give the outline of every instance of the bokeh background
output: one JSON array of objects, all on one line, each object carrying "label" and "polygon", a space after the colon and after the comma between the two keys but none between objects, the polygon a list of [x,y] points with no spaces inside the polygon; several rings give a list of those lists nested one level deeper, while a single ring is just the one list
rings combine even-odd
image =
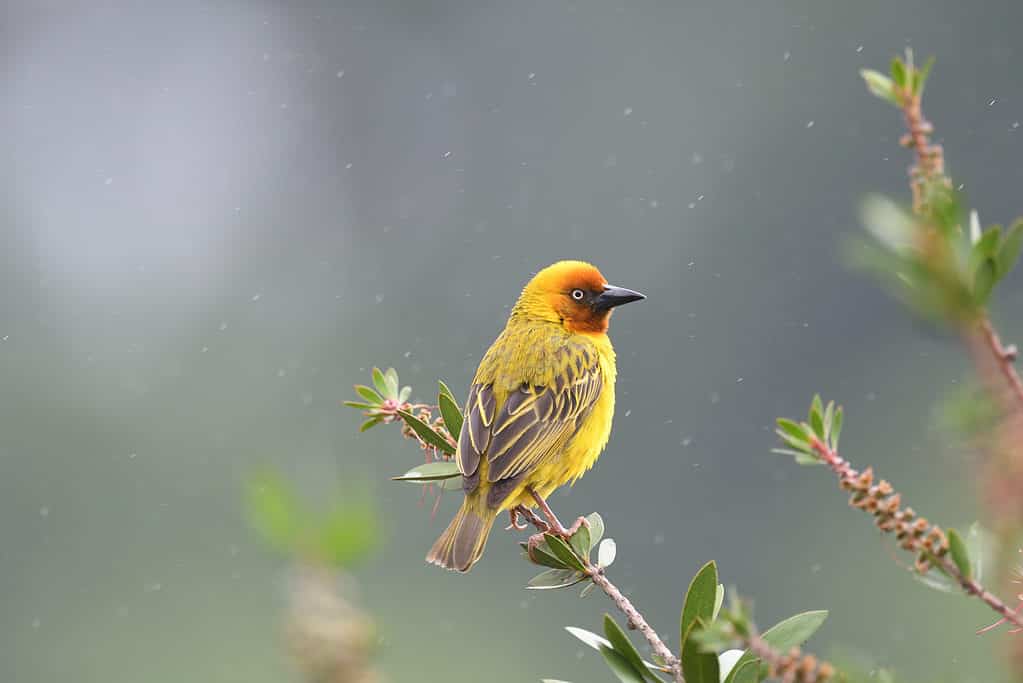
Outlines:
[{"label": "bokeh background", "polygon": [[[968,376],[968,362],[955,342],[914,321],[869,280],[842,267],[840,244],[858,231],[857,202],[872,190],[907,196],[898,114],[865,93],[857,69],[884,66],[904,46],[939,57],[925,102],[946,147],[952,173],[988,223],[1020,214],[1023,84],[1019,76],[1019,3],[646,1],[74,2],[4,2],[0,181],[0,679],[19,683],[140,681],[293,681],[298,677],[279,646],[289,569],[247,527],[240,491],[259,466],[275,465],[312,500],[349,485],[373,490],[385,532],[380,550],[357,570],[361,602],[380,622],[380,667],[392,681],[610,681],[601,659],[560,629],[564,624],[595,628],[607,602],[520,589],[531,574],[510,534],[497,533],[482,564],[466,577],[425,566],[421,557],[456,506],[450,495],[433,523],[416,489],[386,481],[420,459],[414,448],[384,429],[357,436],[358,415],[339,405],[374,364],[394,365],[425,399],[442,376],[461,394],[529,274],[559,257],[592,259],[612,282],[644,291],[650,299],[619,311],[611,331],[620,357],[619,407],[610,449],[596,469],[553,502],[565,517],[600,510],[620,548],[614,576],[665,635],[673,633],[686,581],[707,558],[718,560],[723,579],[754,598],[761,625],[812,607],[832,610],[812,649],[868,652],[914,681],[999,681],[998,638],[971,635],[992,618],[982,605],[925,590],[892,562],[894,552],[846,502],[825,472],[770,455],[773,417],[802,412],[815,390],[846,404],[845,455],[892,478],[914,506],[953,526],[976,517],[970,467],[934,423],[943,396]],[[995,317],[1010,340],[1023,337],[1021,280],[1015,276],[1000,290]]]}]

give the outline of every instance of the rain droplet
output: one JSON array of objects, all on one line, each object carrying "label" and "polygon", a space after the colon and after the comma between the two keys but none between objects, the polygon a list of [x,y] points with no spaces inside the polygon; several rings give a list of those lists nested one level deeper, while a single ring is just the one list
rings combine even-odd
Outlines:
[{"label": "rain droplet", "polygon": [[631,115],[633,112],[633,108],[631,107],[626,107],[624,110],[623,115],[627,117]]},{"label": "rain droplet", "polygon": [[784,62],[788,62],[789,61],[791,57],[791,53],[788,51],[786,51],[783,56],[783,60]]},{"label": "rain droplet", "polygon": [[703,155],[698,152],[694,152],[691,156],[691,165],[700,165],[703,161]]},{"label": "rain droplet", "polygon": [[256,293],[258,294],[254,294],[251,298],[251,301],[256,302],[260,300],[261,298],[261,294]]},{"label": "rain droplet", "polygon": [[696,204],[694,203],[696,202],[691,202],[688,204],[688,208],[690,209],[694,209]]},{"label": "rain droplet", "polygon": [[815,123],[815,121],[813,120],[807,121],[806,128],[809,128],[808,129],[813,127]]},{"label": "rain droplet", "polygon": [[384,299],[384,295],[382,294],[377,294],[376,293],[375,298],[376,303],[382,303]]},{"label": "rain droplet", "polygon": [[344,70],[340,70],[336,72],[336,78],[340,79],[344,77],[345,73],[345,71]]},{"label": "rain droplet", "polygon": [[857,54],[858,53],[862,53],[864,48],[864,46],[862,45],[858,45],[856,49]]},{"label": "rain droplet", "polygon": [[39,511],[39,515],[43,518],[47,518],[49,515],[49,508],[45,506],[42,506]]},{"label": "rain droplet", "polygon": [[347,170],[352,168],[353,166],[354,165],[350,162],[345,165],[345,169]]},{"label": "rain droplet", "polygon": [[528,74],[528,80],[534,80],[536,76],[536,73],[532,72]]},{"label": "rain droplet", "polygon": [[997,99],[995,98],[993,98],[989,101],[988,106],[990,107],[997,103]]},{"label": "rain droplet", "polygon": [[219,326],[219,330],[222,331],[226,331],[224,330],[228,329],[228,325],[226,321],[222,321]]},{"label": "rain droplet", "polygon": [[629,417],[631,414],[631,409],[627,410],[626,411],[624,414],[625,417]]},{"label": "rain droplet", "polygon": [[31,623],[31,628],[34,629],[39,629],[41,626],[41,620],[38,618],[34,618]]},{"label": "rain droplet", "polygon": [[108,177],[104,180],[104,184],[107,185],[111,185],[113,182],[113,177]]},{"label": "rain droplet", "polygon": [[1020,123],[1019,121],[1015,121],[1012,125],[1012,129],[1017,129],[1020,127]]},{"label": "rain droplet", "polygon": [[448,151],[443,154],[443,158],[446,159],[451,157],[452,152]]}]

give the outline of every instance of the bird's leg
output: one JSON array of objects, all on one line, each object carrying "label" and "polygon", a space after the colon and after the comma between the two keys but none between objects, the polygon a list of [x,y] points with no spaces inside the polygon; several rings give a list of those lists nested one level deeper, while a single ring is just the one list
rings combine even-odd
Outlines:
[{"label": "bird's leg", "polygon": [[567,529],[562,525],[544,498],[539,495],[536,491],[530,488],[529,492],[537,503],[544,515],[547,519],[549,527],[549,533],[553,533],[563,538],[568,539],[578,531],[581,526],[585,526],[589,529],[589,523],[587,519],[583,517],[577,518],[573,525]]}]

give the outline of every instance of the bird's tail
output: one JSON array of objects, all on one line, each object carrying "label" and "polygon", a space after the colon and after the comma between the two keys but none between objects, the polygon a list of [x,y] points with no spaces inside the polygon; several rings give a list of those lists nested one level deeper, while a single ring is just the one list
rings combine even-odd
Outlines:
[{"label": "bird's tail", "polygon": [[466,572],[479,560],[482,555],[490,532],[499,510],[488,508],[485,499],[478,495],[467,495],[464,500],[461,507],[455,517],[444,532],[434,544],[426,557],[427,562],[455,571]]}]

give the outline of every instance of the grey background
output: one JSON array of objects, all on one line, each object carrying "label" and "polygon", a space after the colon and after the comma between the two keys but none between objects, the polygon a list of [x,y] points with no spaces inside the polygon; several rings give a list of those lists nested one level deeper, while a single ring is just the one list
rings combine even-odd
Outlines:
[{"label": "grey background", "polygon": [[[915,507],[952,526],[975,518],[969,466],[933,427],[939,397],[969,372],[959,347],[911,319],[866,278],[842,268],[838,246],[857,228],[857,201],[869,191],[907,195],[897,113],[865,94],[856,70],[883,65],[906,45],[939,58],[925,103],[944,140],[952,171],[988,223],[1018,215],[1023,102],[1018,63],[1019,5],[1011,2],[303,2],[39,2],[6,3],[2,42],[0,281],[0,676],[5,681],[294,681],[278,646],[287,570],[247,529],[240,502],[241,482],[261,464],[274,463],[315,499],[343,484],[374,487],[387,537],[379,553],[358,571],[364,602],[382,629],[381,668],[395,681],[611,680],[600,659],[559,629],[566,624],[597,628],[605,600],[520,590],[530,573],[511,538],[498,532],[478,570],[463,578],[425,566],[421,557],[442,526],[417,505],[418,490],[385,481],[420,458],[392,433],[355,434],[358,416],[338,404],[375,364],[393,364],[427,398],[440,375],[461,394],[528,275],[559,257],[592,259],[610,280],[650,296],[616,314],[612,334],[620,359],[619,409],[609,451],[585,480],[553,501],[565,517],[600,509],[620,549],[613,575],[665,634],[673,634],[685,584],[704,560],[717,559],[723,579],[754,598],[761,625],[808,608],[833,610],[812,649],[869,651],[913,680],[996,680],[998,638],[971,635],[992,618],[980,605],[923,589],[892,563],[893,548],[846,504],[826,473],[770,456],[772,418],[801,412],[815,390],[846,404],[845,455],[883,470]],[[997,297],[996,316],[1008,339],[1020,339],[1021,280],[1014,276]]]}]

